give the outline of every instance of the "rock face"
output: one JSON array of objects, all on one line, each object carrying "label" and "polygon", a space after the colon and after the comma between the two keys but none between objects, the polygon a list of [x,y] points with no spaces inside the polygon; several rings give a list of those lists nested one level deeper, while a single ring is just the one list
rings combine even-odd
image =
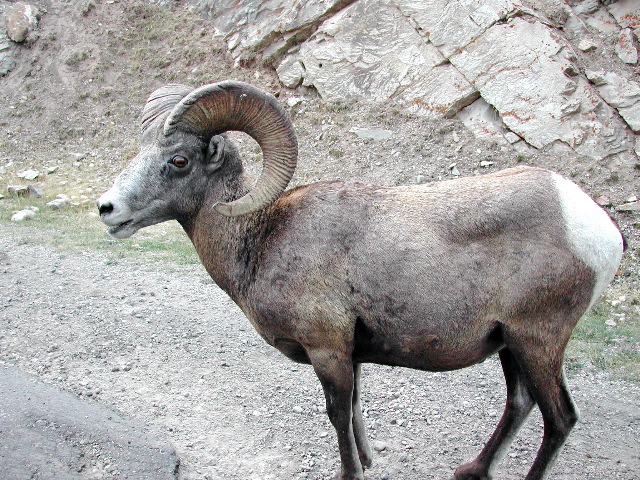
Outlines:
[{"label": "rock face", "polygon": [[[225,39],[232,55],[240,62],[254,60],[273,65],[285,87],[312,87],[328,101],[366,100],[406,110],[430,119],[458,116],[477,134],[501,143],[521,144],[521,139],[536,149],[559,143],[569,146],[579,154],[597,160],[622,152],[633,152],[640,119],[635,94],[622,91],[625,84],[634,92],[633,67],[638,61],[637,43],[640,32],[640,2],[634,0],[605,1],[601,0],[536,0],[317,0],[306,2],[291,0],[222,0],[191,0],[193,5],[211,18],[217,35]],[[603,56],[606,47],[608,65],[598,78],[608,78],[606,85],[587,78],[581,69],[602,71],[589,66]]]},{"label": "rock face", "polygon": [[559,140],[572,147],[580,154],[594,158],[599,158],[631,148],[631,136],[613,110],[600,99],[587,80],[578,74],[578,68],[575,64],[576,57],[570,45],[551,28],[540,22],[530,22],[518,17],[507,23],[496,25],[462,51],[451,56],[450,61],[477,88],[484,99],[496,108],[506,126],[536,148],[541,148]]},{"label": "rock face", "polygon": [[307,38],[325,20],[355,0],[315,0],[303,2],[292,0],[269,0],[265,1],[253,0],[192,0],[194,5],[212,20],[217,35],[225,38],[228,47],[234,57],[239,61],[251,60],[256,55],[267,61],[274,61],[281,58],[289,49]]}]

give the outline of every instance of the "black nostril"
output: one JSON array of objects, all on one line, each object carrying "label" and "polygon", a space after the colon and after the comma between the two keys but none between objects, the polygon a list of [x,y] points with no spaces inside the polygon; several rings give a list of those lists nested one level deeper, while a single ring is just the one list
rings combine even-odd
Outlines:
[{"label": "black nostril", "polygon": [[113,206],[111,202],[106,202],[98,205],[98,207],[100,215],[107,214],[111,213],[113,210]]}]

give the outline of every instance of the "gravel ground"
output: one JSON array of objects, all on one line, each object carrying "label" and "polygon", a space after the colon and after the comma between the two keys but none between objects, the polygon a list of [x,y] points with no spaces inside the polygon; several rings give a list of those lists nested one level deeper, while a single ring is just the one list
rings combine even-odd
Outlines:
[{"label": "gravel ground", "polygon": [[[67,254],[31,243],[28,228],[0,223],[0,273],[4,293],[0,301],[0,364],[18,367],[54,385],[142,421],[174,444],[181,459],[179,479],[327,479],[338,467],[337,444],[325,411],[322,390],[310,367],[292,363],[262,341],[234,304],[210,281],[200,266],[181,267],[116,258],[104,253]],[[374,467],[367,472],[370,479],[450,479],[456,466],[474,457],[488,438],[501,413],[506,392],[498,360],[492,359],[472,368],[450,373],[430,373],[370,365],[364,367],[364,408],[370,438],[376,450]],[[640,386],[612,379],[605,374],[581,370],[569,372],[569,381],[582,416],[549,478],[554,480],[615,479],[640,479]],[[541,438],[541,421],[537,410],[526,424],[496,474],[497,479],[520,479],[525,475]]]},{"label": "gravel ground", "polygon": [[[177,267],[159,263],[118,259],[103,253],[70,254],[38,246],[28,238],[43,232],[0,223],[0,281],[4,287],[0,302],[0,364],[16,366],[56,386],[144,422],[175,445],[181,460],[179,479],[326,479],[339,467],[335,436],[325,413],[322,391],[310,367],[292,364],[259,338],[234,304],[209,280],[201,267]],[[279,96],[291,113],[300,139],[300,161],[294,184],[336,177],[395,186],[452,177],[454,169],[464,177],[520,164],[548,167],[572,178],[594,197],[607,196],[615,207],[638,195],[640,176],[637,160],[618,155],[600,162],[591,162],[555,146],[544,151],[487,144],[476,139],[456,120],[427,122],[383,106],[323,102],[310,92],[284,90],[270,69],[235,67],[219,42],[211,40],[210,26],[177,1],[169,11],[140,1],[104,2],[38,0],[46,14],[39,25],[40,39],[29,47],[15,49],[17,68],[2,80],[0,92],[0,181],[4,187],[21,182],[15,175],[29,168],[43,172],[37,182],[49,200],[60,192],[92,203],[137,149],[138,115],[148,94],[162,84],[178,82],[195,86],[230,78],[249,81]],[[503,407],[505,392],[499,363],[495,359],[459,372],[436,374],[369,365],[364,368],[364,404],[370,439],[378,449],[369,479],[449,479],[457,465],[473,458],[491,434]],[[569,371],[569,381],[582,416],[549,479],[640,480],[640,387],[588,370]],[[496,474],[497,479],[523,479],[541,438],[541,420],[534,412]],[[640,245],[637,215],[610,210],[630,241],[618,281],[626,291],[637,292],[640,280]],[[378,141],[359,137],[354,131],[364,129],[391,131],[389,139]],[[249,170],[258,170],[260,156],[251,141],[244,141]],[[0,10],[10,2],[0,0]]]}]

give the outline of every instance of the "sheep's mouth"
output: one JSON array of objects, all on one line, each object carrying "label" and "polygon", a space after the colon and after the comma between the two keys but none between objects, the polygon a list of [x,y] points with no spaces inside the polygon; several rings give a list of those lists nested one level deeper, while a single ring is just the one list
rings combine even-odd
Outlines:
[{"label": "sheep's mouth", "polygon": [[126,229],[127,227],[133,223],[133,219],[130,219],[108,229],[108,233],[113,236],[117,238],[125,238],[131,235],[131,233],[123,235],[122,234]]}]

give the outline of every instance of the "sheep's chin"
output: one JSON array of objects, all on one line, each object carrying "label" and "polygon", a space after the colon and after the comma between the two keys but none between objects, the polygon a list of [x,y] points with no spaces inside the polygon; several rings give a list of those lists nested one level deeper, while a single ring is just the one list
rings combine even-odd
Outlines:
[{"label": "sheep's chin", "polygon": [[130,237],[141,227],[134,225],[132,219],[119,225],[112,227],[108,229],[108,233],[113,237],[119,239],[125,239]]}]

